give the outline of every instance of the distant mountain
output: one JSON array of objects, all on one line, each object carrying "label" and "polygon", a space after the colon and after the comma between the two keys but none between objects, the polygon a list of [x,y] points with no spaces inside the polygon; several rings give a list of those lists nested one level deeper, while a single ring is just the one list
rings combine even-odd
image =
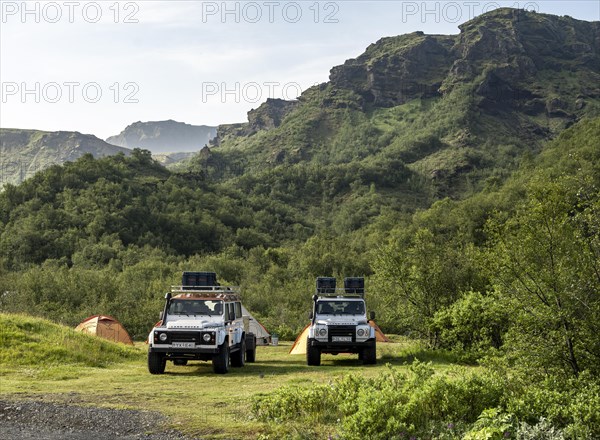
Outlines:
[{"label": "distant mountain", "polygon": [[35,173],[54,164],[61,164],[67,161],[74,161],[87,153],[91,153],[96,158],[122,153],[128,155],[132,152],[128,149],[109,144],[94,136],[77,132],[61,131],[51,132],[36,130],[0,128],[0,187],[7,183],[18,184]]},{"label": "distant mountain", "polygon": [[200,151],[216,134],[216,127],[206,126],[197,126],[170,120],[164,121],[136,122],[128,126],[118,135],[107,138],[106,142],[115,145],[132,149],[135,148],[140,148],[148,150],[153,153],[196,152]]}]

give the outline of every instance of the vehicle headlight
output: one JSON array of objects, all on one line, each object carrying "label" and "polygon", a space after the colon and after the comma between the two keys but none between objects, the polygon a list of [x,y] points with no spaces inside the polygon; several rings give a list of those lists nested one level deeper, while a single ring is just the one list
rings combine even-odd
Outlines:
[{"label": "vehicle headlight", "polygon": [[166,333],[161,333],[159,336],[159,340],[163,342],[165,342],[166,341],[168,336],[167,335]]},{"label": "vehicle headlight", "polygon": [[205,342],[209,342],[211,339],[211,335],[208,333],[204,333],[202,338]]},{"label": "vehicle headlight", "polygon": [[327,330],[326,328],[322,328],[318,330],[318,335],[322,337],[323,337],[327,335]]},{"label": "vehicle headlight", "polygon": [[359,337],[363,337],[365,335],[366,331],[364,329],[360,328],[357,330],[357,334]]}]

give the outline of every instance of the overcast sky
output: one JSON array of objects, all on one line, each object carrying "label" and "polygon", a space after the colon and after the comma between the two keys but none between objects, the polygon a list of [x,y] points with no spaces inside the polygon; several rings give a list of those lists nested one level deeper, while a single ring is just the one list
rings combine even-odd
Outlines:
[{"label": "overcast sky", "polygon": [[328,80],[330,68],[361,54],[367,46],[380,38],[421,30],[426,33],[457,34],[459,24],[500,5],[524,8],[591,21],[600,19],[600,1],[477,2],[345,1],[285,1],[271,0],[251,2],[147,1],[83,1],[29,2],[1,0],[0,39],[0,127],[79,131],[103,138],[116,134],[132,122],[171,119],[198,125],[214,125],[245,121],[247,111],[256,107],[268,97],[294,99],[304,88]]}]

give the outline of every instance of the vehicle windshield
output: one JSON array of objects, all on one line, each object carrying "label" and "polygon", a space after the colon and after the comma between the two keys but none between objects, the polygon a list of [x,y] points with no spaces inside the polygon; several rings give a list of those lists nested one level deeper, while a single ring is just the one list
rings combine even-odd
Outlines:
[{"label": "vehicle windshield", "polygon": [[223,301],[207,300],[190,300],[172,299],[167,313],[170,315],[200,315],[213,316],[222,315],[223,307]]},{"label": "vehicle windshield", "polygon": [[317,314],[331,314],[354,315],[364,315],[365,312],[364,303],[360,301],[318,301],[317,304]]}]

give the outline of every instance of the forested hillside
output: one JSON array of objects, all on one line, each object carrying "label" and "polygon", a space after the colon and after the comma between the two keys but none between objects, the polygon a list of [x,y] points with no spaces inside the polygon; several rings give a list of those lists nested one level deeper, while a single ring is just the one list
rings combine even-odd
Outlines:
[{"label": "forested hillside", "polygon": [[[367,276],[368,301],[384,331],[415,337],[432,350],[451,350],[464,363],[485,365],[504,379],[504,384],[480,382],[482,392],[500,412],[488,413],[480,428],[514,414],[534,423],[544,417],[569,439],[600,437],[600,396],[594,386],[600,374],[600,119],[598,112],[600,97],[600,23],[501,9],[465,23],[457,36],[429,36],[418,33],[383,39],[369,47],[364,54],[332,70],[330,82],[308,90],[292,106],[272,100],[249,114],[249,123],[219,127],[216,141],[192,160],[186,170],[167,171],[145,150],[95,160],[90,154],[63,166],[53,166],[17,186],[7,185],[0,195],[0,310],[38,315],[72,325],[91,314],[104,313],[116,316],[136,339],[144,338],[156,320],[164,292],[179,281],[181,270],[216,270],[222,282],[242,285],[245,305],[272,331],[292,339],[305,323],[315,276]],[[352,438],[374,438],[366,421],[376,413],[363,414],[354,425],[343,425]],[[383,383],[361,383],[368,394]],[[394,424],[379,429],[384,439]],[[382,389],[392,401],[397,390]],[[428,429],[412,427],[421,436]]]}]

